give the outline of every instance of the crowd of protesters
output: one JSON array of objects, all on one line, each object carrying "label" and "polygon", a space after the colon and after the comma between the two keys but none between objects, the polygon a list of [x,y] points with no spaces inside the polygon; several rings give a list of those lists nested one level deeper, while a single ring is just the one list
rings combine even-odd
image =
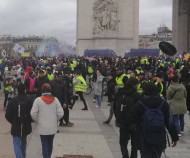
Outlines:
[{"label": "crowd of protesters", "polygon": [[[123,158],[129,158],[127,146],[130,139],[132,147],[130,158],[137,158],[137,150],[140,150],[142,158],[159,158],[166,147],[166,139],[159,139],[163,141],[150,140],[157,142],[157,145],[149,143],[145,135],[143,135],[144,124],[146,124],[142,118],[145,115],[149,108],[161,110],[164,116],[164,126],[168,131],[172,138],[173,146],[175,146],[178,140],[184,133],[184,116],[190,108],[190,65],[189,60],[181,57],[171,57],[163,56],[158,58],[154,57],[112,58],[100,58],[95,57],[91,58],[85,57],[65,57],[61,58],[57,57],[51,58],[44,57],[40,58],[16,58],[18,59],[8,58],[0,59],[0,79],[4,86],[0,84],[5,96],[3,110],[6,111],[6,118],[12,125],[12,132],[14,143],[15,151],[17,158],[22,158],[26,156],[25,150],[26,148],[26,137],[31,131],[31,126],[22,126],[20,131],[15,132],[14,126],[19,127],[17,123],[15,126],[13,119],[18,116],[13,117],[13,113],[18,114],[17,108],[13,108],[15,103],[20,109],[22,102],[27,102],[27,98],[34,105],[28,104],[28,111],[26,110],[29,115],[23,124],[31,124],[32,120],[37,122],[42,143],[43,155],[44,158],[51,158],[52,146],[54,136],[57,131],[57,120],[60,126],[70,127],[74,125],[69,119],[69,108],[72,109],[78,96],[79,96],[84,105],[83,111],[88,111],[88,106],[84,94],[90,82],[94,82],[94,96],[91,98],[97,100],[97,104],[95,108],[100,109],[103,95],[108,96],[108,104],[110,107],[110,114],[108,119],[102,123],[109,124],[114,114],[116,118],[116,124],[120,129],[120,145]],[[105,82],[107,86],[105,92],[103,89]],[[23,142],[19,151],[19,141]],[[119,105],[121,110],[117,109]],[[163,132],[164,137],[167,134]]]}]

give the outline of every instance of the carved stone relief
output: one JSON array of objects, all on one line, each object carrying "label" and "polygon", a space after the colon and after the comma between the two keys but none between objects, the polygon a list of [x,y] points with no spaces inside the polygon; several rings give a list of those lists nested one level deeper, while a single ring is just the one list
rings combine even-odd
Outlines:
[{"label": "carved stone relief", "polygon": [[94,22],[93,30],[93,35],[98,35],[107,34],[111,32],[116,32],[118,31],[119,17],[118,13],[119,11],[118,4],[117,0],[97,0],[94,2],[93,11],[93,24]]}]

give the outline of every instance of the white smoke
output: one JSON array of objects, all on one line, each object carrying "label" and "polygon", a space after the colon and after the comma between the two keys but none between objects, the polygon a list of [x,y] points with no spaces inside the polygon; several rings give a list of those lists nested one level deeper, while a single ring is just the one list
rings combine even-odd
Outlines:
[{"label": "white smoke", "polygon": [[71,45],[65,42],[59,42],[56,38],[52,37],[44,37],[40,45],[36,51],[35,54],[38,57],[46,56],[48,57],[52,57],[62,55],[64,54],[66,56],[72,56],[76,54],[76,48]]}]

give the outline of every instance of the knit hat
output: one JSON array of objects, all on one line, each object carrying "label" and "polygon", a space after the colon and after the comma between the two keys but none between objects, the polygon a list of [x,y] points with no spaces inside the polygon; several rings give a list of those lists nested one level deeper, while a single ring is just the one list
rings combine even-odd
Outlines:
[{"label": "knit hat", "polygon": [[149,96],[154,96],[158,94],[157,89],[157,85],[156,87],[155,83],[151,82],[147,83],[144,83],[146,84],[142,87],[143,89],[143,94]]},{"label": "knit hat", "polygon": [[25,93],[25,85],[22,83],[20,83],[17,88],[18,88],[18,93],[21,94]]}]

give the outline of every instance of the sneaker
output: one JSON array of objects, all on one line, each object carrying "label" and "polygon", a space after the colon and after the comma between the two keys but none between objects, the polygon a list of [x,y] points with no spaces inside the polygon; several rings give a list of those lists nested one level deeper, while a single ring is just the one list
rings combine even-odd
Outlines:
[{"label": "sneaker", "polygon": [[95,108],[100,108],[100,106],[96,105]]},{"label": "sneaker", "polygon": [[58,126],[65,127],[67,125],[64,123],[62,123]]},{"label": "sneaker", "polygon": [[181,137],[183,135],[179,134],[178,133],[178,137]]},{"label": "sneaker", "polygon": [[75,123],[69,122],[68,123],[66,126],[67,127],[72,127],[74,124]]},{"label": "sneaker", "polygon": [[84,109],[80,109],[83,110],[88,110],[88,108],[82,108]]},{"label": "sneaker", "polygon": [[94,99],[93,102],[94,103],[97,101]]},{"label": "sneaker", "polygon": [[181,131],[181,134],[184,134],[184,131]]}]

